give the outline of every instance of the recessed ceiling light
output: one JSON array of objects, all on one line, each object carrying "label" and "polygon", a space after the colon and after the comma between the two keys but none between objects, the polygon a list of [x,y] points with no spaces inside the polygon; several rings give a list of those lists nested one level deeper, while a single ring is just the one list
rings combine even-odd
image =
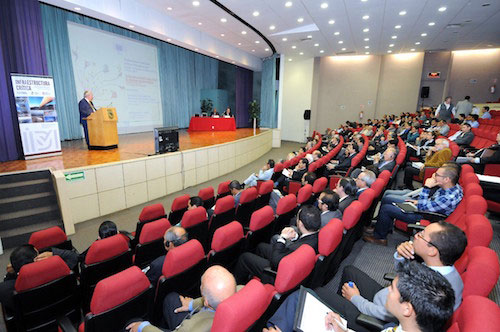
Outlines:
[{"label": "recessed ceiling light", "polygon": [[338,36],[340,33],[341,32],[336,31],[338,32],[334,32],[334,35]]},{"label": "recessed ceiling light", "polygon": [[363,48],[368,49],[370,48],[370,47],[368,45]]},{"label": "recessed ceiling light", "polygon": [[257,44],[259,44],[261,42],[257,40],[257,41],[254,42]]},{"label": "recessed ceiling light", "polygon": [[295,49],[296,49],[296,46],[294,45],[290,48]]},{"label": "recessed ceiling light", "polygon": [[290,59],[289,57],[288,61],[292,61],[291,57]]},{"label": "recessed ceiling light", "polygon": [[402,28],[401,27],[401,25],[397,25],[393,28],[398,29]]},{"label": "recessed ceiling light", "polygon": [[80,11],[82,9],[79,7],[75,7],[73,8],[77,11]]},{"label": "recessed ceiling light", "polygon": [[364,20],[368,20],[369,19],[369,15],[365,15],[361,18]]},{"label": "recessed ceiling light", "polygon": [[243,44],[240,42],[239,41],[238,46],[241,46]]},{"label": "recessed ceiling light", "polygon": [[367,33],[365,32],[369,32],[369,28],[365,28],[364,27],[363,32]]},{"label": "recessed ceiling light", "polygon": [[324,53],[324,50],[320,50],[320,53]]},{"label": "recessed ceiling light", "polygon": [[241,34],[246,35],[247,33],[247,32],[243,30],[242,32],[241,30]]},{"label": "recessed ceiling light", "polygon": [[172,7],[167,7],[167,10],[170,11],[172,10]]},{"label": "recessed ceiling light", "polygon": [[134,28],[136,26],[132,25],[129,25],[129,28]]},{"label": "recessed ceiling light", "polygon": [[260,14],[258,11],[254,11],[252,15],[255,17],[259,16]]},{"label": "recessed ceiling light", "polygon": [[219,55],[217,55],[216,58],[219,58]]},{"label": "recessed ceiling light", "polygon": [[305,53],[301,52],[300,51],[299,55],[303,55]]},{"label": "recessed ceiling light", "polygon": [[391,36],[391,39],[397,39],[397,37],[398,36],[395,35]]},{"label": "recessed ceiling light", "polygon": [[413,48],[410,50],[413,52],[416,50]]},{"label": "recessed ceiling light", "polygon": [[367,2],[367,0],[360,0],[363,2]]},{"label": "recessed ceiling light", "polygon": [[200,4],[200,2],[198,1],[193,1],[192,4],[193,6],[198,7]]},{"label": "recessed ceiling light", "polygon": [[297,22],[302,23],[304,20],[305,19],[301,17],[297,19]]},{"label": "recessed ceiling light", "polygon": [[198,22],[198,26],[199,24],[201,27],[202,23],[203,22]]},{"label": "recessed ceiling light", "polygon": [[323,3],[319,6],[323,9],[329,8],[328,7],[328,3],[325,2]]},{"label": "recessed ceiling light", "polygon": [[429,22],[428,25],[430,26],[434,26],[435,24],[435,22]]},{"label": "recessed ceiling light", "polygon": [[252,49],[252,52],[255,52],[255,49]]},{"label": "recessed ceiling light", "polygon": [[427,36],[427,33],[422,33],[421,36],[423,37]]},{"label": "recessed ceiling light", "polygon": [[491,44],[486,45],[489,47],[493,47],[493,45]]},{"label": "recessed ceiling light", "polygon": [[219,35],[222,37],[224,37],[226,35],[222,33],[222,34]]},{"label": "recessed ceiling light", "polygon": [[442,12],[446,11],[447,7],[443,7],[445,6],[441,7],[437,10],[440,12]]},{"label": "recessed ceiling light", "polygon": [[422,43],[418,42],[415,42],[415,45],[420,45]]},{"label": "recessed ceiling light", "polygon": [[195,51],[198,51],[198,48],[195,48]]},{"label": "recessed ceiling light", "polygon": [[319,46],[319,43],[315,43],[314,46],[317,47]]},{"label": "recessed ceiling light", "polygon": [[273,25],[272,25],[268,28],[271,30],[275,30],[276,27]]},{"label": "recessed ceiling light", "polygon": [[226,23],[227,21],[227,19],[226,18],[222,18],[219,20],[223,23]]},{"label": "recessed ceiling light", "polygon": [[400,11],[399,14],[401,16],[403,16],[407,14],[407,12],[403,10],[404,11]]},{"label": "recessed ceiling light", "polygon": [[341,40],[337,42],[339,43],[337,44],[343,44],[343,41]]},{"label": "recessed ceiling light", "polygon": [[170,42],[172,40],[169,38],[168,37],[167,42]]},{"label": "recessed ceiling light", "polygon": [[294,4],[290,1],[287,1],[285,4],[285,7],[290,7]]},{"label": "recessed ceiling light", "polygon": [[327,22],[331,25],[332,25],[336,22],[333,20],[334,19],[330,20]]},{"label": "recessed ceiling light", "polygon": [[265,48],[265,51],[269,51],[269,48]]},{"label": "recessed ceiling light", "polygon": [[282,41],[287,41],[287,40],[286,36],[285,38],[282,38]]},{"label": "recessed ceiling light", "polygon": [[387,53],[392,53],[392,50],[388,50]]},{"label": "recessed ceiling light", "polygon": [[394,44],[389,44],[389,47],[394,47]]},{"label": "recessed ceiling light", "polygon": [[364,38],[364,41],[369,41],[371,39],[367,38]]},{"label": "recessed ceiling light", "polygon": [[346,48],[343,48],[340,50],[345,51],[346,51]]},{"label": "recessed ceiling light", "polygon": [[235,61],[230,62],[233,64],[235,64]]},{"label": "recessed ceiling light", "polygon": [[308,35],[307,38],[308,39],[312,39],[312,35]]},{"label": "recessed ceiling light", "polygon": [[369,52],[365,52],[366,55],[369,55],[371,53]]}]

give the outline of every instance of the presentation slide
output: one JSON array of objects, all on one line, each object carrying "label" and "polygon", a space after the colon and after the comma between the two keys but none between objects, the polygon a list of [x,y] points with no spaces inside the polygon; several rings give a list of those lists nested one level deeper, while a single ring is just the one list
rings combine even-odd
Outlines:
[{"label": "presentation slide", "polygon": [[77,95],[82,99],[84,90],[92,90],[94,97],[93,104],[97,107],[115,107],[118,115],[118,132],[122,134],[148,131],[154,128],[163,126],[161,106],[161,100],[159,76],[157,54],[157,47],[114,34],[82,25],[68,22],[68,29],[72,58],[72,62]]}]

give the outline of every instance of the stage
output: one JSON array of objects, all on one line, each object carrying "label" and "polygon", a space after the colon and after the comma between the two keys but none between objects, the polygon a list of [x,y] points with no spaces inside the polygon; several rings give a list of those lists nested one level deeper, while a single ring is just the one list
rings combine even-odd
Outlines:
[{"label": "stage", "polygon": [[[154,148],[154,139],[153,132],[141,133],[119,135],[119,145],[117,149],[109,150],[88,150],[83,139],[61,142],[62,151],[62,155],[52,157],[29,160],[19,160],[0,163],[0,173],[28,170],[33,170],[50,168],[54,170],[61,170],[103,164],[146,157],[155,153]],[[235,141],[247,137],[253,136],[253,129],[249,128],[243,128],[234,131],[189,132],[186,130],[179,130],[179,151],[184,151],[224,143]],[[258,128],[256,134],[262,133]]]}]

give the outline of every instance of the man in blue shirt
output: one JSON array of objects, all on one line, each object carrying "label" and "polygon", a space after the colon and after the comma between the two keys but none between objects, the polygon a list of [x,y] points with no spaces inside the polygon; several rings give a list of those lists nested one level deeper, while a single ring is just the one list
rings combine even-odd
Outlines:
[{"label": "man in blue shirt", "polygon": [[[458,183],[459,175],[457,169],[452,167],[440,167],[433,175],[425,181],[425,185],[417,200],[407,200],[415,205],[419,211],[433,212],[443,214],[447,216],[452,213],[463,198],[463,191],[461,187]],[[363,237],[363,241],[381,245],[387,245],[387,235],[392,229],[394,220],[397,219],[409,223],[414,223],[423,219],[422,215],[418,213],[405,213],[398,207],[389,202],[386,204],[382,204],[380,208],[378,219],[374,228],[373,235],[370,235],[371,229],[366,230],[368,234]],[[430,194],[433,187],[440,187],[433,195]]]},{"label": "man in blue shirt", "polygon": [[490,113],[490,109],[489,106],[484,106],[483,109],[483,114],[481,118],[484,119],[490,119],[492,118]]},{"label": "man in blue shirt", "polygon": [[251,174],[244,182],[245,186],[251,186],[249,187],[255,186],[257,185],[257,181],[260,180],[265,181],[270,180],[274,172],[274,167],[275,163],[273,159],[269,159],[259,172],[258,175],[255,173]]}]

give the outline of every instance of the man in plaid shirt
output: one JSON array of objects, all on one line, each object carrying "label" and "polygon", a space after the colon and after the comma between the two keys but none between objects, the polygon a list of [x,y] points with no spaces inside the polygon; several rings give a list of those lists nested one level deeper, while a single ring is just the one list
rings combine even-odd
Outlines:
[{"label": "man in plaid shirt", "polygon": [[[459,174],[457,168],[444,166],[440,168],[434,173],[432,177],[427,179],[418,200],[406,200],[415,204],[420,211],[433,212],[443,214],[448,216],[452,213],[463,198],[463,191],[461,187],[458,183]],[[385,204],[381,205],[377,222],[376,222],[373,234],[366,234],[363,238],[364,241],[376,244],[387,245],[387,235],[392,229],[394,220],[397,219],[409,223],[414,223],[423,219],[422,215],[415,213],[406,213],[390,202]],[[431,197],[430,192],[433,187],[440,187]]]}]

